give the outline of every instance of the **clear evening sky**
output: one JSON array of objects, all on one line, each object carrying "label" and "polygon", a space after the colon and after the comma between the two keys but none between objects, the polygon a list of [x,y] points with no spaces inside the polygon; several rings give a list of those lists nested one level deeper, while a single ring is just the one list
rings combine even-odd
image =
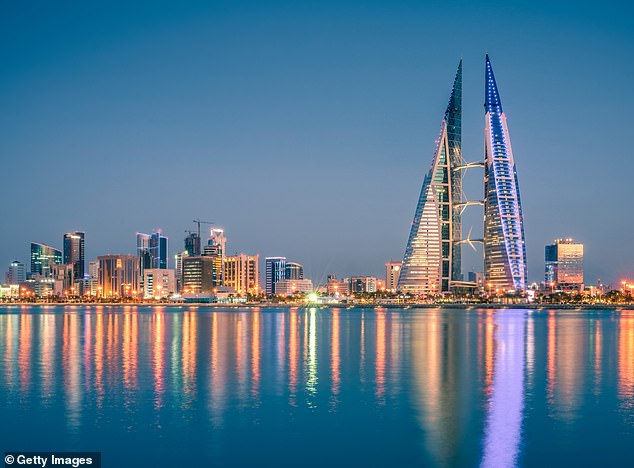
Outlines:
[{"label": "clear evening sky", "polygon": [[[0,240],[0,270],[15,258],[28,264],[30,240],[61,247],[63,232],[85,230],[88,261],[103,253],[133,253],[136,232],[161,228],[170,239],[170,254],[182,249],[182,239],[196,217],[216,222],[227,230],[229,254],[241,251],[269,256],[282,255],[305,264],[309,278],[321,280],[327,273],[384,275],[384,261],[401,259],[424,173],[428,168],[458,60],[464,57],[463,148],[467,161],[483,159],[484,54],[490,54],[509,124],[524,207],[530,281],[543,279],[544,245],[558,237],[574,237],[586,245],[586,283],[617,281],[634,271],[632,202],[634,198],[632,137],[634,12],[630,2],[516,2],[236,2],[3,2],[0,11],[0,134],[2,225]],[[465,184],[470,198],[482,198],[482,170],[467,172]],[[474,207],[465,216],[465,231],[474,224],[473,237],[481,236],[481,208]],[[482,271],[481,256],[465,250],[464,271]]]}]

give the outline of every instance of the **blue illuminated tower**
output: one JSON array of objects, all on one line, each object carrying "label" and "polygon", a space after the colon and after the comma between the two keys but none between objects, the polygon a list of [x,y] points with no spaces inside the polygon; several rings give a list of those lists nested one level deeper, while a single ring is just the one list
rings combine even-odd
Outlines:
[{"label": "blue illuminated tower", "polygon": [[458,168],[463,164],[461,148],[462,67],[462,60],[458,67],[448,105],[444,116],[431,167],[424,178],[404,256],[397,289],[404,292],[419,295],[433,295],[450,291],[452,281],[461,279],[460,241],[461,237],[461,212],[456,205],[462,202],[462,174]]},{"label": "blue illuminated tower", "polygon": [[485,90],[485,170],[484,212],[485,216],[484,229],[484,274],[487,288],[501,291],[524,291],[527,286],[526,251],[521,202],[517,174],[507,125],[491,64],[487,54],[486,59]]}]

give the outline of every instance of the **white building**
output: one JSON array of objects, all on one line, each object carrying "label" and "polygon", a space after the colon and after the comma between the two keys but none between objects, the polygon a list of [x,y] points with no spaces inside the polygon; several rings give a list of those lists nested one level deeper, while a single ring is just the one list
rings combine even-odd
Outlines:
[{"label": "white building", "polygon": [[291,280],[283,279],[275,282],[275,294],[285,296],[292,295],[298,293],[308,292],[313,290],[313,285],[311,280],[307,279],[295,280]]},{"label": "white building", "polygon": [[145,269],[143,275],[143,295],[144,299],[159,299],[169,297],[173,295],[177,292],[175,270],[171,269]]}]

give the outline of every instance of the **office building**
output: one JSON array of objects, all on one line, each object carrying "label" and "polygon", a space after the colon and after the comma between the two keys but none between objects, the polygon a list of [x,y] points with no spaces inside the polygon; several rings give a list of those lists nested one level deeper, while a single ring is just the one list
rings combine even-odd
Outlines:
[{"label": "office building", "polygon": [[185,251],[180,252],[175,255],[175,273],[177,285],[177,291],[181,292],[182,280],[182,267],[184,258],[190,256],[187,250],[183,250]]},{"label": "office building", "polygon": [[164,269],[168,268],[168,238],[159,231],[150,234],[136,233],[137,243],[137,254],[139,258],[141,273],[147,268],[152,269]]},{"label": "office building", "polygon": [[160,299],[172,297],[177,292],[177,288],[175,270],[169,269],[144,269],[143,286],[143,295],[144,299]]},{"label": "office building", "polygon": [[182,277],[181,294],[202,294],[212,293],[216,286],[213,280],[214,258],[209,256],[200,256],[196,257],[183,257],[182,264]]},{"label": "office building", "polygon": [[62,263],[63,256],[61,251],[50,246],[43,244],[32,242],[31,245],[31,275],[40,275],[45,278],[52,278],[53,275],[52,270],[53,265]]},{"label": "office building", "polygon": [[399,279],[402,265],[402,262],[389,262],[385,264],[386,270],[385,289],[389,292],[395,292],[397,289]]},{"label": "office building", "polygon": [[75,268],[75,264],[59,264],[53,265],[52,269],[54,284],[54,292],[59,295],[76,295],[80,292],[77,287],[74,286],[75,278],[74,274]]},{"label": "office building", "polygon": [[556,239],[553,244],[545,246],[545,276],[546,286],[554,289],[568,291],[583,291],[584,279],[583,261],[584,253],[584,248],[583,244],[575,242],[574,239],[569,238],[565,239]]},{"label": "office building", "polygon": [[276,294],[275,289],[275,283],[286,278],[286,257],[265,257],[265,286],[267,295],[271,295]]},{"label": "office building", "polygon": [[9,268],[5,276],[5,283],[8,285],[14,285],[23,283],[26,279],[26,268],[24,264],[16,260],[10,263]]},{"label": "office building", "polygon": [[63,263],[67,265],[72,265],[73,282],[83,279],[85,272],[85,233],[83,232],[76,231],[74,232],[64,234],[63,239]]},{"label": "office building", "polygon": [[304,279],[304,269],[303,265],[296,262],[286,262],[285,271],[285,279],[290,280],[297,280]]},{"label": "office building", "polygon": [[223,265],[225,257],[226,245],[226,238],[224,235],[224,230],[219,228],[212,228],[210,231],[210,237],[206,246],[203,247],[202,255],[206,257],[211,257],[213,260],[212,277],[213,285],[217,287],[225,285],[223,274]]},{"label": "office building", "polygon": [[99,267],[99,275],[97,296],[106,298],[111,297],[115,298],[126,297],[136,297],[139,292],[140,269],[139,264],[139,259],[136,255],[121,254],[116,255],[107,255],[98,257]]},{"label": "office building", "polygon": [[485,187],[484,212],[485,216],[484,227],[484,275],[487,286],[500,291],[526,291],[527,284],[526,251],[522,210],[518,178],[508,129],[491,63],[487,54],[485,75],[486,87],[485,112]]},{"label": "office building", "polygon": [[225,257],[223,271],[224,286],[233,288],[237,294],[257,294],[260,292],[259,277],[259,255],[249,255],[241,253],[237,255]]},{"label": "office building", "polygon": [[311,280],[307,279],[298,279],[294,280],[284,279],[275,282],[275,294],[282,296],[288,296],[293,295],[298,293],[302,293],[309,292],[313,290],[313,285]]},{"label": "office building", "polygon": [[350,289],[351,293],[372,293],[377,292],[377,281],[376,277],[366,276],[360,276],[356,277],[350,277]]},{"label": "office building", "polygon": [[461,212],[458,206],[462,201],[462,175],[458,168],[464,166],[461,149],[462,75],[462,60],[458,67],[448,105],[443,118],[440,132],[431,166],[424,178],[401,268],[397,290],[416,295],[431,295],[450,291],[451,281],[461,279],[461,259],[460,250],[461,230]]}]

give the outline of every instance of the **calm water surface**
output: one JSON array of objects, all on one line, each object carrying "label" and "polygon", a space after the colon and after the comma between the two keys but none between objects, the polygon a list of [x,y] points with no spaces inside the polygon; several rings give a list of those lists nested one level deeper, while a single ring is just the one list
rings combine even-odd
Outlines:
[{"label": "calm water surface", "polygon": [[0,307],[0,450],[65,450],[102,451],[105,466],[189,466],[256,465],[489,466],[626,465],[631,462],[634,442],[634,311],[601,311],[329,309],[220,309],[180,307],[10,307]]}]

